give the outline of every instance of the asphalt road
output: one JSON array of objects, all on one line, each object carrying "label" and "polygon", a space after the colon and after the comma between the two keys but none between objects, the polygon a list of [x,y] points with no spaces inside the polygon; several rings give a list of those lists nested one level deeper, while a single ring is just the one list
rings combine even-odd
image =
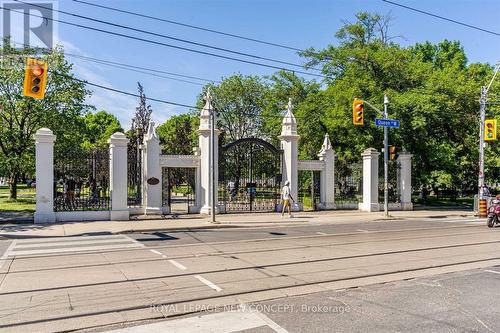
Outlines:
[{"label": "asphalt road", "polygon": [[[85,329],[103,331],[133,324],[129,332],[147,332],[149,321],[195,313],[207,315],[158,322],[152,325],[172,325],[149,330],[153,332],[207,332],[211,328],[216,332],[291,332],[390,331],[410,330],[419,331],[495,331],[497,300],[489,301],[489,295],[498,295],[499,274],[485,271],[500,271],[495,265],[500,265],[500,228],[488,229],[483,222],[455,218],[439,220],[435,219],[309,226],[291,226],[175,232],[6,240],[0,241],[0,331],[5,332],[49,332]],[[470,317],[455,315],[457,303],[446,303],[446,293],[462,292],[458,285],[454,290],[438,287],[429,276],[467,270],[478,273],[464,274],[464,286],[469,287],[456,302],[472,301],[460,307]],[[252,308],[251,304],[281,304],[301,311],[276,311],[276,307]],[[395,287],[395,292],[383,292],[376,284],[408,280],[382,287]],[[321,300],[331,314],[315,313],[314,308]],[[480,303],[491,304],[491,314],[483,307],[480,313],[472,311]],[[311,307],[303,311],[301,306],[311,303]],[[422,321],[420,326],[410,322]],[[422,316],[418,318],[419,305]]]}]

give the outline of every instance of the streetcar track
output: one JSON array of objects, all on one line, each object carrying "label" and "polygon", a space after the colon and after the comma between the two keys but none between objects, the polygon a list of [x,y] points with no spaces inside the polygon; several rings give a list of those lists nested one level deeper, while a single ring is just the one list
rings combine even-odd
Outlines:
[{"label": "streetcar track", "polygon": [[[128,248],[108,250],[99,250],[80,252],[69,252],[53,254],[46,254],[27,256],[14,256],[10,259],[21,259],[46,258],[64,256],[71,256],[91,254],[122,253],[120,252],[134,252],[140,250],[149,250],[151,249],[160,250],[180,248],[231,244],[261,242],[282,241],[298,239],[320,238],[339,237],[353,236],[370,237],[370,235],[384,233],[399,233],[409,231],[426,231],[454,229],[474,229],[482,226],[470,225],[462,225],[458,226],[453,226],[430,228],[397,229],[374,231],[367,233],[353,232],[333,234],[321,235],[316,234],[310,235],[273,238],[248,239],[225,241],[210,242],[183,244],[154,246],[141,248]],[[491,232],[491,230],[482,230],[478,232],[455,233],[449,234],[425,236],[427,238],[451,236],[470,234],[478,234]],[[342,245],[355,244],[367,242],[376,242],[373,240],[366,240],[349,243],[335,244],[332,245]],[[395,238],[395,240],[417,239],[423,237],[399,238]],[[393,240],[391,237],[383,240]],[[204,254],[198,255],[203,256]]]},{"label": "streetcar track", "polygon": [[[500,239],[499,241],[478,242],[476,243],[450,245],[434,247],[430,247],[392,251],[373,253],[345,256],[290,262],[250,266],[224,269],[207,271],[195,271],[182,274],[164,275],[115,281],[111,281],[96,283],[91,283],[76,285],[25,290],[21,290],[8,292],[1,292],[0,296],[7,295],[20,294],[34,292],[39,292],[77,288],[107,285],[114,285],[122,283],[148,281],[166,278],[174,278],[188,276],[198,273],[208,274],[228,272],[260,268],[258,269],[305,264],[352,259],[407,253],[454,248],[500,243]],[[500,259],[500,257],[496,257],[488,260]],[[169,260],[161,258],[157,261]],[[13,272],[8,274],[13,274]]]},{"label": "streetcar track", "polygon": [[[170,256],[167,256],[168,259],[184,259],[195,258],[212,257],[232,255],[243,254],[249,254],[266,252],[303,249],[350,245],[372,243],[377,243],[389,241],[414,240],[422,238],[438,238],[480,234],[484,232],[476,232],[474,233],[466,232],[464,233],[456,233],[450,234],[429,236],[425,235],[418,237],[410,237],[388,238],[372,240],[364,240],[349,242],[332,243],[315,245],[302,245],[283,247],[279,247],[264,249],[233,251],[227,251],[221,252],[221,250],[214,249],[213,253],[190,254]],[[111,264],[107,262],[106,263],[66,266],[22,270],[10,272],[10,274],[44,271],[57,270],[92,267],[99,267],[109,265]],[[127,264],[162,261],[166,258],[149,258],[147,259],[142,259],[112,262],[112,264]],[[66,252],[58,255],[44,256],[13,257],[9,260],[23,260],[41,258],[67,256]],[[101,252],[68,253],[72,255],[93,255],[98,254],[105,255],[111,252],[117,252],[115,251],[103,251]],[[286,240],[282,238],[276,240]],[[143,249],[135,249],[138,250],[145,250]],[[149,250],[152,248],[146,248]]]},{"label": "streetcar track", "polygon": [[[368,274],[310,282],[302,282],[302,283],[266,288],[261,288],[249,291],[235,292],[209,296],[179,300],[168,303],[166,302],[161,305],[166,306],[191,302],[195,302],[240,296],[245,295],[249,295],[260,292],[266,292],[315,285],[361,279],[388,276],[396,274],[415,272],[428,270],[432,269],[449,267],[477,263],[500,260],[500,256],[495,258],[472,260],[421,267],[390,271],[379,273]],[[87,317],[91,316],[102,315],[114,312],[118,313],[128,311],[141,310],[151,308],[151,303],[145,305],[141,305],[98,311],[83,313],[72,315],[33,320],[20,323],[4,324],[0,325],[0,328],[5,328],[33,324],[42,323],[50,320],[51,322],[61,320]],[[187,312],[178,313],[177,316],[193,313],[199,313],[202,311],[185,311]],[[263,299],[272,299],[282,297],[276,296],[271,298],[264,297]],[[234,298],[229,304],[235,304]],[[162,312],[161,317],[164,318],[165,316]],[[152,315],[150,319],[157,318]],[[222,308],[221,304],[218,308]],[[168,317],[175,317],[173,315]]]}]

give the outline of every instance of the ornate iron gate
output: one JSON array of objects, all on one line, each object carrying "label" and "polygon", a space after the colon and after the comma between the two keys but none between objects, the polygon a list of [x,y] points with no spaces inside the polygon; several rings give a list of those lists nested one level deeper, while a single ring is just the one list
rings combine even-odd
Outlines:
[{"label": "ornate iron gate", "polygon": [[276,148],[269,143],[263,140],[255,138],[244,138],[220,148],[219,156],[219,202],[225,212],[270,211],[275,211],[280,201],[282,150]]},{"label": "ornate iron gate", "polygon": [[[170,168],[164,167],[162,170],[162,206],[166,207],[166,206],[170,207],[170,211],[178,213],[180,212],[177,207],[183,212],[188,213],[191,211],[191,207],[195,205],[196,170],[195,168]],[[188,209],[187,210],[183,208],[184,206]]]},{"label": "ornate iron gate", "polygon": [[142,204],[142,162],[140,146],[138,143],[133,144],[128,144],[128,156],[127,179],[128,183],[127,188],[127,199],[129,207],[140,207]]}]

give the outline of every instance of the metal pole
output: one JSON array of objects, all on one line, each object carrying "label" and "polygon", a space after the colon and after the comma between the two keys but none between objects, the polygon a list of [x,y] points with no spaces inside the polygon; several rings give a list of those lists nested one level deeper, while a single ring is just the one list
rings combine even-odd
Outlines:
[{"label": "metal pole", "polygon": [[216,198],[215,187],[215,167],[214,169],[215,161],[215,123],[214,125],[215,119],[215,111],[209,106],[210,122],[210,174],[211,184],[210,188],[211,192],[211,219],[214,224],[216,222],[215,213],[215,202]]},{"label": "metal pole", "polygon": [[481,86],[480,109],[480,119],[479,142],[479,167],[478,190],[478,199],[482,199],[483,195],[484,179],[485,179],[484,174],[484,126],[486,115],[487,88],[485,86]]},{"label": "metal pole", "polygon": [[[388,127],[384,125],[384,212],[385,216],[388,216],[388,161],[389,154],[388,143]],[[388,106],[389,102],[388,98],[385,94],[384,97],[384,118],[388,120]]]}]

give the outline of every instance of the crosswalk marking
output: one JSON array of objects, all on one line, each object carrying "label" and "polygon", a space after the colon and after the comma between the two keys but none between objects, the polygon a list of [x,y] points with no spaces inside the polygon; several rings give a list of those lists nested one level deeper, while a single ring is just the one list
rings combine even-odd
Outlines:
[{"label": "crosswalk marking", "polygon": [[15,244],[4,254],[8,257],[13,257],[39,255],[62,253],[89,252],[105,250],[133,248],[142,248],[144,245],[133,239],[124,235],[107,235],[105,236],[86,236],[72,237],[46,238],[38,240],[31,239],[27,240],[17,240]]},{"label": "crosswalk marking", "polygon": [[245,310],[231,311],[193,317],[163,321],[146,325],[131,327],[108,331],[108,333],[151,333],[164,332],[187,333],[204,333],[208,332],[215,333],[226,333],[237,332],[262,327],[267,327],[278,333],[289,333],[285,329],[280,326],[263,314],[257,311]]}]

